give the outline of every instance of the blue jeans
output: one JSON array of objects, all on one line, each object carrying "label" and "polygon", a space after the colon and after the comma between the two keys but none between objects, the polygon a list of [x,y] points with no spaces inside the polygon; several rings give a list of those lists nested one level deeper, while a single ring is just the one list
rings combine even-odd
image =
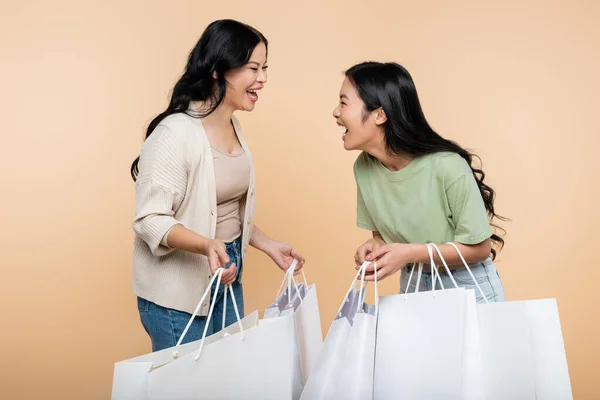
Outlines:
[{"label": "blue jeans", "polygon": [[[137,302],[142,325],[151,339],[153,352],[175,346],[191,317],[189,313],[163,307],[142,298],[138,297]],[[238,268],[236,281],[231,285],[234,293],[240,317],[244,317],[243,290],[240,275],[242,267],[241,237],[230,243],[226,243],[226,251],[231,260],[226,269],[234,262]],[[207,336],[220,331],[223,327],[224,291],[225,285],[219,284],[216,301],[207,332]],[[181,344],[201,339],[207,320],[207,316],[196,316]],[[228,293],[225,321],[225,326],[229,326],[237,320],[230,293]],[[211,303],[216,289],[216,279],[212,286],[210,299]]]},{"label": "blue jeans", "polygon": [[[489,302],[498,302],[505,301],[505,295],[501,279],[490,257],[484,261],[471,264],[469,266],[478,284]],[[466,268],[462,267],[451,271],[455,281],[459,287],[463,287],[467,289],[474,289],[477,302],[481,303],[485,301],[475,285],[472,278]],[[412,266],[407,266],[402,271],[400,281],[400,293],[407,293],[407,286]],[[419,291],[427,291],[432,289],[432,277],[430,273],[423,273],[421,279],[419,287]],[[439,269],[441,278],[444,288],[454,288],[454,285],[443,267]],[[409,287],[408,293],[414,292],[416,288],[418,269],[415,264],[414,272]],[[436,283],[436,291],[442,288],[438,280]]]}]

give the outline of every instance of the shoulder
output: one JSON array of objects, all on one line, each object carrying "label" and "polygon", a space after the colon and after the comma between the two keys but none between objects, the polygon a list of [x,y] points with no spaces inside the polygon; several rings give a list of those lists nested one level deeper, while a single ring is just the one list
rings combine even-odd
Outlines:
[{"label": "shoulder", "polygon": [[155,130],[155,132],[161,135],[167,134],[173,138],[173,140],[183,143],[186,143],[197,138],[199,132],[204,132],[200,122],[194,121],[192,117],[184,113],[176,113],[166,117],[160,122]]},{"label": "shoulder", "polygon": [[457,153],[451,152],[437,152],[439,153],[434,153],[428,156],[430,158],[430,162],[435,171],[435,175],[442,178],[447,185],[455,182],[459,179],[465,176],[471,176],[472,172],[471,168],[467,161]]}]

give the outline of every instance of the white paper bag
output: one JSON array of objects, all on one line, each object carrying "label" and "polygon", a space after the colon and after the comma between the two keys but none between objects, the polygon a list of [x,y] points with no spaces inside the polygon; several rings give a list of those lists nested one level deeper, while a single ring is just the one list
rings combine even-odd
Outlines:
[{"label": "white paper bag", "polygon": [[[295,334],[295,322],[292,316],[261,320],[257,326],[236,333],[209,344],[205,340],[207,328],[205,328],[198,352],[186,354],[168,364],[151,371],[148,377],[148,400],[185,399],[284,399],[295,400],[299,397],[301,386],[295,386],[297,378],[302,378],[294,364],[299,364],[299,357],[295,356],[297,349]],[[216,291],[208,313],[207,324],[210,323],[216,300]],[[238,320],[238,325],[242,325],[234,297],[233,302]],[[223,269],[219,269],[215,275],[219,284]],[[229,285],[229,292],[234,296],[233,291]]]},{"label": "white paper bag", "polygon": [[[313,367],[317,360],[322,348],[323,342],[316,286],[315,284],[308,285],[303,270],[304,284],[296,284],[293,274],[297,262],[295,259],[286,274],[282,286],[287,282],[287,293],[295,292],[294,296],[291,296],[287,305],[280,314],[283,316],[293,316],[295,320],[296,333],[298,348],[298,352],[300,359],[302,378],[302,387],[307,380]],[[275,313],[268,316],[265,311],[265,318],[271,318]]]},{"label": "white paper bag", "polygon": [[149,377],[149,400],[210,399],[270,399],[275,400],[298,399],[294,393],[293,370],[295,345],[294,340],[294,320],[288,317],[259,320],[258,326],[244,331],[242,340],[241,333],[234,334],[205,347],[196,362],[194,353],[185,355],[178,360],[152,372]]},{"label": "white paper bag", "polygon": [[[178,359],[178,357],[198,351],[202,340],[181,344],[191,323],[199,310],[200,306],[209,292],[207,288],[186,328],[175,347],[161,350],[130,359],[115,363],[113,375],[112,400],[148,400],[148,382],[149,376],[153,371]],[[204,345],[207,346],[222,339],[227,336],[256,326],[258,322],[258,311],[254,311],[236,324],[231,325],[212,335],[208,336],[204,339]],[[217,277],[215,274],[208,287],[210,288]]]},{"label": "white paper bag", "polygon": [[[313,371],[304,388],[301,400],[323,400],[327,399],[364,400],[372,399],[376,328],[377,308],[364,305],[364,296],[366,284],[363,288],[365,267],[370,263],[365,263],[359,272],[339,309],[338,313],[329,330],[324,343],[323,348]],[[354,284],[359,275],[361,276],[361,289],[357,292]],[[375,297],[377,303],[377,282],[375,282]],[[353,312],[348,308],[354,308]]]},{"label": "white paper bag", "polygon": [[[536,300],[481,304],[478,305],[487,391],[491,393],[490,400],[513,398],[539,400],[568,400],[573,399],[557,304],[555,299]],[[506,385],[507,380],[511,380],[511,385]]]},{"label": "white paper bag", "polygon": [[[462,391],[464,400],[486,400],[485,384],[483,368],[482,347],[480,337],[479,320],[478,318],[476,297],[473,289],[465,289],[465,332],[463,348],[463,370]],[[431,265],[434,265],[433,250],[436,251],[449,277],[455,288],[459,288],[438,246],[432,243],[427,244]],[[445,289],[436,266],[432,270],[434,280],[432,284],[436,286],[436,278],[438,278],[440,287]],[[474,280],[477,289],[481,292],[484,297],[483,292],[476,281]],[[468,273],[473,274],[467,264]]]},{"label": "white paper bag", "polygon": [[485,390],[488,400],[520,399],[525,400],[568,400],[573,399],[556,298],[550,299],[489,303],[457,246],[453,243],[448,243],[455,248],[486,303],[477,305]]},{"label": "white paper bag", "polygon": [[[458,288],[443,290],[435,290],[435,284],[432,291],[385,296],[380,299],[377,332],[375,366],[374,399],[397,399],[401,396],[410,400],[429,399],[459,400],[463,398],[463,385],[464,367],[463,363],[466,313],[466,294],[464,289]],[[418,289],[423,266],[419,264],[419,271],[416,288]]]}]

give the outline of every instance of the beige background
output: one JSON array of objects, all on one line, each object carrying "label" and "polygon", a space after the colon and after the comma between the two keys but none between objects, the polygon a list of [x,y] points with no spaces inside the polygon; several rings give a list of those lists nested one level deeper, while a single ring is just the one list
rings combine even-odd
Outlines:
[{"label": "beige background", "polygon": [[[183,67],[188,53],[204,28],[214,18],[233,17],[258,27],[271,42],[269,83],[254,114],[239,114],[257,166],[259,198],[257,222],[270,235],[290,242],[305,254],[307,275],[318,284],[323,326],[326,330],[353,275],[353,250],[369,235],[355,227],[355,190],[351,166],[357,154],[343,151],[340,132],[331,117],[344,69],[364,59],[395,60],[405,65],[414,75],[427,116],[436,130],[481,154],[490,183],[498,191],[497,210],[512,219],[498,264],[509,300],[558,297],[575,398],[597,399],[596,371],[600,350],[597,240],[598,210],[598,113],[600,81],[599,2],[590,1],[381,1],[305,1],[295,7],[290,2],[118,1],[100,2],[58,0],[51,2],[3,2],[0,16],[2,141],[0,148],[0,212],[1,280],[0,399],[109,399],[114,362],[150,351],[149,341],[140,324],[131,288],[133,185],[127,170],[140,148],[143,131],[150,118],[165,107],[167,94]],[[245,281],[247,311],[264,308],[272,301],[282,276],[264,255],[251,251]],[[397,276],[385,282],[384,294],[398,291]]]}]

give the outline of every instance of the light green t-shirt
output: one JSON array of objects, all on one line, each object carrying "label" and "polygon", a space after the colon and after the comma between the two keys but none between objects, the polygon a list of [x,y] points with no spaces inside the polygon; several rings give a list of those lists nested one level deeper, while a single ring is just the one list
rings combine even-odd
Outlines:
[{"label": "light green t-shirt", "polygon": [[478,244],[490,237],[492,232],[482,197],[472,172],[466,161],[456,153],[441,152],[414,158],[405,168],[395,172],[390,171],[376,158],[364,153],[359,156],[354,165],[354,172],[357,185],[357,223],[360,228],[378,232],[387,243],[420,243],[433,242],[438,244],[453,241],[465,244]]}]

